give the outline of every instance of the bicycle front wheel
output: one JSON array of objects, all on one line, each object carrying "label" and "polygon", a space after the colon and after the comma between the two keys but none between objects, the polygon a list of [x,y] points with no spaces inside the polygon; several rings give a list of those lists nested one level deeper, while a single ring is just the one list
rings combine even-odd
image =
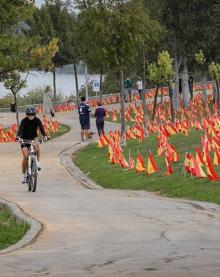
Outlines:
[{"label": "bicycle front wheel", "polygon": [[31,160],[31,175],[29,177],[30,180],[28,181],[30,181],[29,186],[29,191],[35,192],[37,187],[37,169],[36,158],[35,158]]}]

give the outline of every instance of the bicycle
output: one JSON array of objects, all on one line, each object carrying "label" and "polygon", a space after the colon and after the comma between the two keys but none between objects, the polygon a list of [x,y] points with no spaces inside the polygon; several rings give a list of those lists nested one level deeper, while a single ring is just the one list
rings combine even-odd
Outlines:
[{"label": "bicycle", "polygon": [[28,144],[30,145],[29,150],[28,160],[27,175],[27,181],[26,181],[28,185],[28,191],[35,192],[36,192],[38,175],[38,171],[36,159],[36,153],[35,146],[33,145],[40,144],[47,141],[49,139],[35,140],[31,140],[19,139],[20,144],[21,143]]}]

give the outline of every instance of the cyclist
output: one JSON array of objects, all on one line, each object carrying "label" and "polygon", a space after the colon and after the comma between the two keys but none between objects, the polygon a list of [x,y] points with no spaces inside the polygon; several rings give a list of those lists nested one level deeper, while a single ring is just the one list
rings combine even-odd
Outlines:
[{"label": "cyclist", "polygon": [[[17,135],[17,140],[23,140],[21,139],[28,140],[36,140],[38,136],[37,132],[39,127],[41,133],[44,137],[45,139],[49,139],[49,137],[47,136],[41,121],[40,119],[36,117],[36,109],[32,106],[31,106],[27,108],[26,113],[26,117],[21,121]],[[21,150],[23,155],[22,168],[22,176],[21,181],[22,183],[26,183],[27,179],[26,173],[28,164],[28,160],[29,150],[30,145],[31,144],[21,143]],[[39,171],[41,169],[40,162],[40,151],[39,144],[35,144],[36,153],[37,157],[37,167]]]}]

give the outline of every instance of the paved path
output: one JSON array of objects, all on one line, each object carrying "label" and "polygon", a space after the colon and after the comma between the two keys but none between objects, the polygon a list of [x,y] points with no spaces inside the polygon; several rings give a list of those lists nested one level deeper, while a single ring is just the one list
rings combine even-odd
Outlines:
[{"label": "paved path", "polygon": [[202,276],[219,276],[220,268],[220,209],[218,205],[185,203],[184,201],[173,200],[157,197],[150,193],[140,192],[105,190],[88,190],[70,176],[60,164],[59,153],[74,144],[78,139],[79,135],[78,122],[71,113],[58,114],[59,119],[71,125],[72,131],[66,135],[42,146],[42,162],[43,169],[40,175],[40,185],[37,193],[28,193],[20,182],[20,153],[18,144],[0,144],[0,197],[16,202],[23,210],[43,223],[45,228],[42,233],[34,243],[12,253],[0,256],[0,277],[14,276],[18,277],[37,276],[102,276],[159,276],[163,277]]}]

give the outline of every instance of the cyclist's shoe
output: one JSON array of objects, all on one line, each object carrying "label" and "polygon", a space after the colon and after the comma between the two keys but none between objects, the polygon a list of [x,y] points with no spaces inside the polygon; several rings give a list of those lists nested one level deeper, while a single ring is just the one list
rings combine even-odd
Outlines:
[{"label": "cyclist's shoe", "polygon": [[41,170],[41,166],[39,161],[37,160],[36,159],[37,168],[39,172]]},{"label": "cyclist's shoe", "polygon": [[22,174],[21,180],[22,184],[26,183],[27,181],[27,175],[26,174]]}]

